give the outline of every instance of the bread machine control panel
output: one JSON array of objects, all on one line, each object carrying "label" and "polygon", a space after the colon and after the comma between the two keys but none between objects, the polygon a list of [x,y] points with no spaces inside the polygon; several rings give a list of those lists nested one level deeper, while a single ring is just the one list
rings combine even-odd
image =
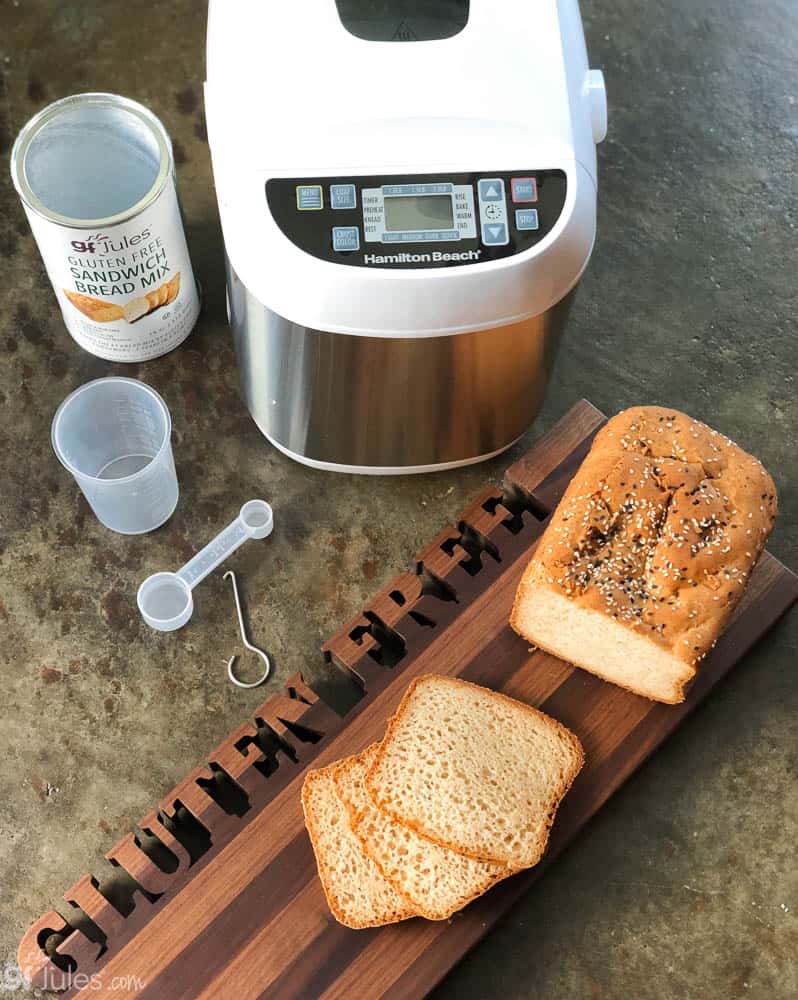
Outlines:
[{"label": "bread machine control panel", "polygon": [[459,266],[501,259],[523,251],[540,242],[555,226],[566,200],[566,176],[560,169],[543,170],[489,171],[423,176],[304,178],[274,178],[266,181],[266,202],[280,230],[295,245],[319,259],[351,266],[405,268]]}]

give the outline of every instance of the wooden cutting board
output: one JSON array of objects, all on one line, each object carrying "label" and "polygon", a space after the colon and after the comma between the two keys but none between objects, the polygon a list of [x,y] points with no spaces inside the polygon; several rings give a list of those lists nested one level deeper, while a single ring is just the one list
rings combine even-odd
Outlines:
[{"label": "wooden cutting board", "polygon": [[[339,668],[356,679],[363,697],[341,718],[295,675],[284,693],[271,696],[196,769],[106,855],[120,876],[106,884],[86,875],[64,894],[69,923],[52,909],[30,927],[19,947],[20,967],[36,986],[99,998],[133,995],[139,1000],[283,998],[414,998],[424,996],[535,880],[595,812],[798,597],[798,578],[765,552],[730,626],[704,663],[686,701],[677,707],[651,703],[528,646],[506,625],[516,586],[550,514],[605,418],[583,400],[507,471],[503,489],[488,488],[419,554],[415,568],[397,577],[323,646],[331,669]],[[361,749],[381,736],[410,679],[428,671],[462,677],[542,708],[578,733],[588,761],[557,815],[546,857],[537,868],[506,880],[449,922],[410,921],[380,929],[353,931],[336,924],[327,910],[302,818],[300,792],[304,771]]]}]

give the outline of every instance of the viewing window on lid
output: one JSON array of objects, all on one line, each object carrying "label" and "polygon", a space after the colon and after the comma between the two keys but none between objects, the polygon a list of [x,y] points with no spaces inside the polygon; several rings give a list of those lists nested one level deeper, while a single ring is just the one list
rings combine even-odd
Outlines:
[{"label": "viewing window on lid", "polygon": [[440,40],[453,37],[463,30],[468,20],[469,12],[469,0],[336,0],[338,13],[344,27],[354,36],[369,41],[407,42]]}]

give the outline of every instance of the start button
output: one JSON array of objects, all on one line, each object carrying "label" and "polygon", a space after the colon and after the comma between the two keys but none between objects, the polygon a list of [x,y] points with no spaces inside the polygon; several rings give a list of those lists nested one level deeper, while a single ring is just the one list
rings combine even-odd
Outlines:
[{"label": "start button", "polygon": [[538,197],[536,179],[532,177],[511,178],[511,195],[513,203],[529,203],[536,202]]}]

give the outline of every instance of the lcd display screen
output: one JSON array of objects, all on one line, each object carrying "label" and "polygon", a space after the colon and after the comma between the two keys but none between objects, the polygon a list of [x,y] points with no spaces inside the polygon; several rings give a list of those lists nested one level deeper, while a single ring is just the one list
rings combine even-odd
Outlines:
[{"label": "lcd display screen", "polygon": [[453,198],[448,195],[407,195],[384,197],[385,229],[390,232],[433,230],[448,230],[454,227]]}]

